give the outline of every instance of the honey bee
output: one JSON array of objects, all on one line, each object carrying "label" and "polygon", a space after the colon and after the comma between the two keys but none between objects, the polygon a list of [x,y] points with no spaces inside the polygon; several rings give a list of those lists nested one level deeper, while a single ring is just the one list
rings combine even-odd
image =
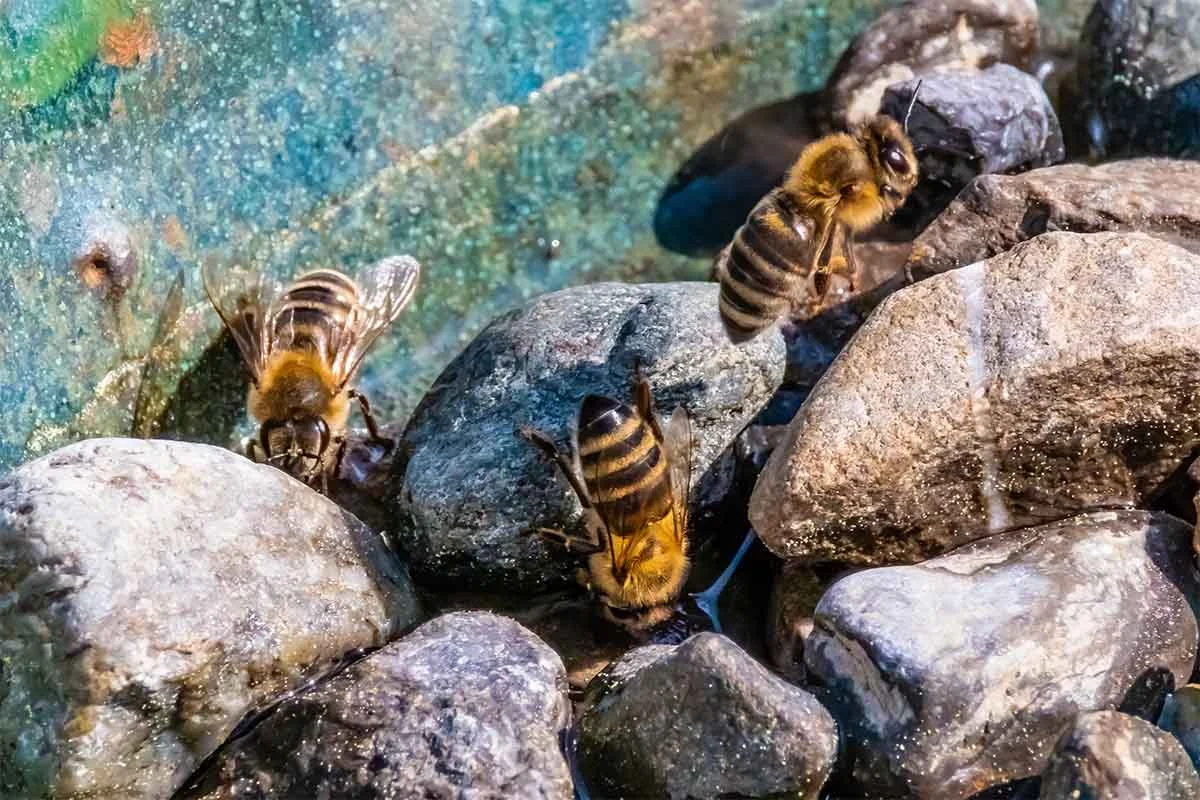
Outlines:
[{"label": "honey bee", "polygon": [[587,563],[577,576],[599,602],[602,616],[637,636],[671,618],[688,574],[687,536],[692,436],[689,417],[681,407],[674,411],[664,432],[655,413],[650,386],[639,374],[632,383],[633,407],[607,397],[589,395],[580,403],[573,458],[563,454],[546,434],[526,427],[518,432],[557,465],[585,511],[585,534],[574,535],[544,527],[531,531],[563,545]]},{"label": "honey bee", "polygon": [[831,276],[846,273],[850,291],[857,289],[858,269],[853,250],[853,236],[887,218],[902,206],[918,182],[918,163],[906,130],[911,104],[903,126],[887,115],[877,115],[851,133],[834,133],[806,146],[780,187],[770,192],[756,205],[732,241],[718,257],[714,270],[720,283],[719,310],[729,338],[737,343],[752,338],[785,314],[816,310],[825,298]]},{"label": "honey bee", "polygon": [[256,439],[250,441],[247,454],[256,461],[273,464],[310,485],[319,479],[323,491],[328,493],[328,476],[335,471],[344,451],[351,401],[357,401],[372,440],[384,442],[365,396],[350,386],[367,352],[413,297],[420,271],[419,263],[408,256],[386,258],[361,273],[356,281],[336,270],[321,269],[305,273],[284,288],[268,282],[265,277],[234,269],[219,274],[209,264],[201,271],[207,296],[235,341],[251,377],[247,401],[249,413],[260,425]]}]

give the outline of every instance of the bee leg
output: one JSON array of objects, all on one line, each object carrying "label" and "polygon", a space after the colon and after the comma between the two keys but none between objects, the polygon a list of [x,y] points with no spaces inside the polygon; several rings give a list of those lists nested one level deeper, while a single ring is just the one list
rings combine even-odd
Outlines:
[{"label": "bee leg", "polygon": [[586,509],[590,509],[592,504],[586,491],[571,465],[551,439],[544,433],[528,426],[522,426],[518,431],[518,435],[527,441],[540,451],[554,463],[567,480],[582,506]]},{"label": "bee leg", "polygon": [[844,241],[844,262],[850,286],[851,293],[857,293],[859,289],[861,275],[854,248],[854,232],[847,227],[843,227]]},{"label": "bee leg", "polygon": [[745,556],[756,537],[756,532],[752,528],[747,533],[732,561],[715,581],[706,590],[691,595],[697,607],[707,615],[712,622],[714,631],[720,633],[721,629],[718,612],[719,600],[721,594],[731,579],[737,568]]},{"label": "bee leg", "polygon": [[632,386],[632,393],[635,407],[641,418],[649,424],[657,440],[661,442],[664,438],[655,409],[651,387],[649,382],[642,373],[640,359],[635,364],[634,380]]},{"label": "bee leg", "polygon": [[561,530],[542,527],[538,527],[525,531],[525,535],[538,535],[546,539],[561,545],[573,554],[582,555],[590,555],[602,549],[595,543],[585,537],[569,534]]},{"label": "bee leg", "polygon": [[268,456],[265,450],[256,438],[248,438],[243,442],[243,447],[246,457],[257,463],[262,463],[267,460]]},{"label": "bee leg", "polygon": [[395,440],[382,435],[372,412],[368,401],[365,395],[352,388],[349,392],[350,398],[357,400],[363,417],[366,423],[370,437],[373,441],[385,444],[388,450],[395,446]]}]

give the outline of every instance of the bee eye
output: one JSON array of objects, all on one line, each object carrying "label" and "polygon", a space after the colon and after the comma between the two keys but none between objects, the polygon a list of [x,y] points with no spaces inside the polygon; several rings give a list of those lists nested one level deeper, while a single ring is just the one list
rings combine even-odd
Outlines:
[{"label": "bee eye", "polygon": [[903,155],[897,147],[889,146],[884,151],[883,155],[886,162],[893,170],[900,174],[906,174],[908,171],[908,165]]},{"label": "bee eye", "polygon": [[639,611],[636,609],[619,607],[610,605],[608,608],[609,613],[616,619],[621,620],[628,620],[637,617]]}]

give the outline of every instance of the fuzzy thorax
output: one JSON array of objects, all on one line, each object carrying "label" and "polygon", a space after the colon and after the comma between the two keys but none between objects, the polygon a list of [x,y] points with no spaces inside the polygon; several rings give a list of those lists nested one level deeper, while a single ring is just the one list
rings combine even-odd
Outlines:
[{"label": "fuzzy thorax", "polygon": [[649,523],[646,529],[634,536],[625,537],[615,536],[612,543],[616,558],[616,569],[607,548],[589,558],[588,567],[593,588],[613,606],[632,609],[643,609],[673,604],[681,591],[688,572],[688,560],[685,552],[683,538],[676,533],[675,514],[667,513],[659,520]]},{"label": "fuzzy thorax", "polygon": [[281,351],[274,354],[263,369],[257,386],[251,386],[248,399],[248,408],[258,422],[273,420],[287,420],[305,417],[323,418],[332,431],[340,431],[345,427],[349,414],[349,404],[347,393],[339,388],[332,372],[324,360],[318,354],[305,350]]}]

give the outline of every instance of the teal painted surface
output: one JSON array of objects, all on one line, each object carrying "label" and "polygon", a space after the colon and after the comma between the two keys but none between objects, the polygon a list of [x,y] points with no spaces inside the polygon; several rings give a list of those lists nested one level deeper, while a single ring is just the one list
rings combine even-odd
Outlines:
[{"label": "teal painted surface", "polygon": [[[796,0],[678,3],[605,0],[370,2],[364,0],[224,3],[15,0],[0,15],[0,469],[82,436],[129,432],[136,398],[149,399],[161,435],[225,442],[240,414],[240,379],[228,351],[210,349],[220,331],[199,290],[198,265],[207,260],[241,262],[285,276],[322,264],[353,269],[387,254],[411,252],[427,269],[417,300],[369,362],[362,382],[385,417],[402,419],[442,367],[490,317],[539,292],[597,279],[703,277],[708,264],[666,253],[654,243],[651,225],[655,202],[669,176],[691,150],[736,115],[754,106],[817,87],[849,38],[878,12],[881,1],[841,0],[830,6]],[[75,263],[91,231],[129,243],[137,257],[123,296],[85,285]],[[170,286],[181,270],[186,281],[182,314],[155,339]]]}]

